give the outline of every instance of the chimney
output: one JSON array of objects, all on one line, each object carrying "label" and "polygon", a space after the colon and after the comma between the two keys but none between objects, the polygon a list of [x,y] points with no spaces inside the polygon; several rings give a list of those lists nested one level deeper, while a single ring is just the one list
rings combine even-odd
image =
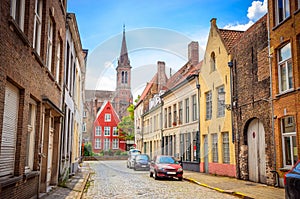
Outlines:
[{"label": "chimney", "polygon": [[209,21],[211,22],[211,26],[214,26],[212,25],[216,26],[216,20],[218,19],[214,18],[213,18]]},{"label": "chimney", "polygon": [[199,62],[199,46],[198,42],[194,41],[192,41],[188,46],[188,59],[190,63],[194,66],[196,66]]},{"label": "chimney", "polygon": [[165,62],[161,61],[158,61],[157,64],[157,76],[158,92],[163,89],[163,88],[166,84],[167,80],[167,77],[165,71]]}]

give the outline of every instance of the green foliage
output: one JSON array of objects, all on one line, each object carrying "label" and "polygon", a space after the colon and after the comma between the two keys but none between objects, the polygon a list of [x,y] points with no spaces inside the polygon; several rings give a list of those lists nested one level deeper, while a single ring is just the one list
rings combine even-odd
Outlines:
[{"label": "green foliage", "polygon": [[132,116],[124,116],[121,121],[120,123],[119,121],[118,127],[121,131],[119,138],[127,140],[134,140],[134,120],[130,117]]},{"label": "green foliage", "polygon": [[85,143],[84,146],[84,156],[93,156],[92,148],[92,144],[88,142],[89,143]]}]

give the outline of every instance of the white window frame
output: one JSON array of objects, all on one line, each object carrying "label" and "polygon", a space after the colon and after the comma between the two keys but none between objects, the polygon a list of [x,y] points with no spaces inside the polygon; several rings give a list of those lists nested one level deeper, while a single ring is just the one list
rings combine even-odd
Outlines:
[{"label": "white window frame", "polygon": [[101,126],[96,126],[95,131],[95,136],[101,136]]},{"label": "white window frame", "polygon": [[189,98],[186,98],[185,101],[185,123],[189,123],[190,119],[190,108],[189,108],[190,106],[189,102]]},{"label": "white window frame", "polygon": [[212,91],[208,91],[205,95],[206,99],[206,120],[208,120],[212,119]]},{"label": "white window frame", "polygon": [[55,74],[56,78],[56,82],[60,83],[60,73],[61,57],[61,44],[60,39],[57,43],[57,51],[56,56],[57,60],[56,69],[56,76]]},{"label": "white window frame", "polygon": [[16,22],[19,26],[22,31],[24,31],[24,24],[25,8],[25,0],[11,0],[11,7],[10,14],[12,17]]},{"label": "white window frame", "polygon": [[33,43],[33,47],[40,56],[41,41],[41,37],[42,21],[42,13],[43,1],[41,0],[36,0],[35,5],[35,16],[34,20]]},{"label": "white window frame", "polygon": [[35,127],[36,125],[36,112],[37,108],[36,107],[36,103],[31,100],[33,102],[29,103],[29,111],[27,135],[27,140],[26,153],[25,172],[28,172],[33,170],[34,156],[35,137],[36,131]]},{"label": "white window frame", "polygon": [[196,95],[192,95],[192,107],[193,105],[192,110],[192,114],[193,118],[192,116],[193,121],[196,121],[198,118],[198,114],[197,116],[198,110],[197,112],[198,107],[197,102],[197,95],[195,94]]},{"label": "white window frame", "polygon": [[219,95],[221,95],[219,94],[225,92],[224,87],[225,86],[219,86],[221,87],[217,88],[218,93],[216,94],[218,95],[217,100],[218,101],[217,106],[217,117],[224,117],[225,115],[225,97],[224,99],[220,99]]},{"label": "white window frame", "polygon": [[222,141],[223,158],[223,163],[226,164],[230,164],[230,149],[229,134],[228,132],[223,132],[222,135],[223,140],[222,138],[223,143]]},{"label": "white window frame", "polygon": [[96,138],[95,141],[95,149],[101,149],[101,142],[100,138]]},{"label": "white window frame", "polygon": [[86,118],[87,116],[87,111],[83,111],[83,118]]},{"label": "white window frame", "polygon": [[[276,13],[275,11],[276,17],[275,15],[276,19],[276,24],[280,24],[283,21],[290,16],[290,0],[276,0],[275,3]],[[283,7],[282,12],[282,19],[279,18],[280,11],[279,8],[279,2],[281,2]]]},{"label": "white window frame", "polygon": [[117,127],[113,127],[113,136],[118,136],[119,135],[118,128]]},{"label": "white window frame", "polygon": [[[279,49],[278,50],[278,72],[279,88],[279,92],[281,93],[286,92],[293,89],[293,71],[291,49],[291,43],[289,43]],[[289,54],[286,54],[289,56],[283,57],[281,59],[281,55],[285,55],[285,51],[286,52],[289,51]],[[284,69],[285,75],[281,74],[284,72],[282,72]],[[283,88],[282,84],[284,84],[286,88]],[[283,76],[284,78],[284,79],[282,78]],[[291,82],[290,80],[291,78]]]},{"label": "white window frame", "polygon": [[110,149],[110,139],[109,138],[105,138],[104,141],[104,150],[106,151]]},{"label": "white window frame", "polygon": [[212,135],[212,162],[217,163],[218,163],[218,135],[219,134],[215,133],[213,134]]},{"label": "white window frame", "polygon": [[118,138],[114,138],[113,141],[112,145],[112,149],[119,149],[119,139]]},{"label": "white window frame", "polygon": [[48,27],[47,42],[47,46],[46,61],[46,65],[49,70],[49,71],[53,72],[52,69],[52,58],[53,42],[53,23],[51,19],[52,18],[49,18]]},{"label": "white window frame", "polygon": [[104,136],[110,136],[110,127],[109,126],[105,126],[104,129]]},{"label": "white window frame", "polygon": [[111,120],[111,114],[105,114],[105,122],[110,122]]},{"label": "white window frame", "polygon": [[[297,158],[297,154],[294,154],[294,149],[297,148],[297,144],[296,137],[297,139],[296,132],[296,128],[295,126],[296,124],[293,116],[287,116],[281,119],[281,125],[282,143],[283,160],[283,164],[285,168],[291,168],[294,164],[296,161],[294,158],[295,155]],[[286,154],[286,150],[285,141],[286,138],[289,139],[290,144],[290,148],[286,148],[289,150],[290,154],[289,154],[291,161],[291,163],[287,163],[287,158],[286,158],[288,154]],[[288,124],[286,126],[290,129],[294,128],[291,132],[291,129],[289,132],[285,132],[284,125],[284,120],[287,119],[288,119],[288,123],[290,118],[292,118],[293,122],[293,124],[287,123]],[[296,142],[295,147],[293,141],[295,141]]]}]

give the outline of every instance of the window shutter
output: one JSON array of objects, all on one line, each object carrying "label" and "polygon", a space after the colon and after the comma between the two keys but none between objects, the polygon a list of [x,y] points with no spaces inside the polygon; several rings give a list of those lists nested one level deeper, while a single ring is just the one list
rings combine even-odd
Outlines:
[{"label": "window shutter", "polygon": [[15,155],[17,124],[18,113],[19,103],[19,91],[16,87],[9,83],[8,83],[5,89],[5,101],[4,108],[3,125],[1,145],[0,154],[0,177],[3,177],[13,175],[14,169]]}]

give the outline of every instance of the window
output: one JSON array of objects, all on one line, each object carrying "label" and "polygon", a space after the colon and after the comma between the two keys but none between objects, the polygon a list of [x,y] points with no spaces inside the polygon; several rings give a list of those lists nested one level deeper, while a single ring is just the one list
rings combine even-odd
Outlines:
[{"label": "window", "polygon": [[171,107],[168,107],[168,119],[169,127],[173,126],[172,125],[172,116]]},{"label": "window", "polygon": [[11,3],[11,13],[10,13],[12,17],[19,26],[22,31],[24,31],[24,22],[25,6],[25,0],[12,0]]},{"label": "window", "polygon": [[218,161],[218,134],[216,133],[214,134],[212,134],[212,154],[213,162],[217,163]]},{"label": "window", "polygon": [[97,136],[101,136],[101,126],[96,126],[96,131],[95,135]]},{"label": "window", "polygon": [[183,120],[183,110],[182,103],[183,105],[182,101],[180,102],[179,103],[179,122],[178,120],[179,124],[182,124]]},{"label": "window", "polygon": [[104,150],[106,151],[110,149],[110,140],[107,138],[105,138],[104,141]]},{"label": "window", "polygon": [[42,0],[36,0],[35,5],[35,10],[34,27],[33,45],[33,46],[37,53],[40,55],[41,40],[41,36],[42,18]]},{"label": "window", "polygon": [[218,96],[217,100],[218,99],[217,109],[218,113],[217,111],[217,117],[224,117],[225,113],[225,99],[226,98],[222,99],[219,97],[220,95],[220,93],[224,93],[225,92],[224,90],[224,86],[222,86],[218,88]]},{"label": "window", "polygon": [[185,99],[185,111],[186,109],[185,113],[186,112],[185,122],[188,123],[189,123],[189,98]]},{"label": "window", "polygon": [[113,144],[112,149],[118,149],[119,147],[119,140],[116,138],[117,139],[113,139]]},{"label": "window", "polygon": [[25,171],[31,171],[33,170],[34,154],[35,136],[36,128],[35,130],[36,122],[36,103],[29,103],[28,121],[27,134],[26,153],[26,160]]},{"label": "window", "polygon": [[210,60],[210,64],[211,72],[215,71],[216,70],[215,61],[216,61],[215,58],[215,54],[213,51],[211,54]]},{"label": "window", "polygon": [[300,0],[297,0],[297,3],[296,10],[300,9]]},{"label": "window", "polygon": [[184,134],[186,135],[186,150],[185,148],[186,157],[185,161],[191,161],[191,156],[192,158],[191,153],[191,134],[189,133]]},{"label": "window", "polygon": [[298,158],[297,149],[296,132],[295,121],[293,116],[288,116],[281,119],[282,143],[283,143],[283,156],[284,166],[292,166],[297,162]]},{"label": "window", "polygon": [[105,122],[110,122],[111,120],[111,114],[105,114]]},{"label": "window", "polygon": [[210,91],[206,93],[206,119],[209,120],[212,118],[212,92]]},{"label": "window", "polygon": [[95,149],[101,149],[101,142],[99,138],[96,138],[95,141]]},{"label": "window", "polygon": [[83,122],[82,127],[82,132],[86,132],[86,124],[87,123]]},{"label": "window", "polygon": [[51,67],[52,61],[52,56],[53,40],[53,24],[51,19],[49,19],[48,27],[47,42],[47,49],[46,66],[48,67],[49,71],[53,72],[52,69],[52,65]]},{"label": "window", "polygon": [[177,108],[176,104],[174,105],[173,106],[173,125],[176,126],[177,124]]},{"label": "window", "polygon": [[104,129],[104,135],[106,136],[110,136],[110,127],[105,126]]},{"label": "window", "polygon": [[197,111],[198,113],[197,108],[197,100],[196,95],[194,95],[192,96],[192,100],[193,108],[192,109],[193,121],[196,121],[197,119]]},{"label": "window", "polygon": [[280,23],[288,17],[290,16],[290,5],[289,0],[277,0],[275,1],[276,5],[275,4],[276,8],[276,24],[279,24]]},{"label": "window", "polygon": [[293,88],[293,77],[292,66],[291,51],[291,47],[290,43],[289,43],[285,45],[285,46],[278,50],[278,60],[279,84],[279,89],[280,93],[286,91]]},{"label": "window", "polygon": [[221,135],[223,135],[223,144],[222,142],[223,150],[223,163],[229,164],[230,162],[230,156],[229,141],[229,134],[228,132],[225,132]]},{"label": "window", "polygon": [[4,178],[8,177],[13,176],[14,172],[15,162],[15,151],[17,139],[17,132],[18,116],[19,104],[20,96],[18,88],[8,82],[5,87],[5,91],[4,108],[3,116],[2,137],[0,147],[0,178],[4,177]]},{"label": "window", "polygon": [[85,111],[83,111],[83,118],[86,118],[87,116],[87,112]]},{"label": "window", "polygon": [[113,127],[113,136],[118,136],[119,135],[118,130],[118,128],[117,127]]},{"label": "window", "polygon": [[167,108],[165,108],[164,111],[164,128],[167,128],[167,120],[168,122],[167,115]]},{"label": "window", "polygon": [[126,83],[124,84],[128,83],[128,72],[126,71],[122,71],[121,74],[121,83]]},{"label": "window", "polygon": [[57,52],[56,56],[57,60],[56,69],[56,73],[55,78],[56,76],[56,82],[60,83],[60,73],[61,57],[61,44],[60,40],[57,44]]}]

